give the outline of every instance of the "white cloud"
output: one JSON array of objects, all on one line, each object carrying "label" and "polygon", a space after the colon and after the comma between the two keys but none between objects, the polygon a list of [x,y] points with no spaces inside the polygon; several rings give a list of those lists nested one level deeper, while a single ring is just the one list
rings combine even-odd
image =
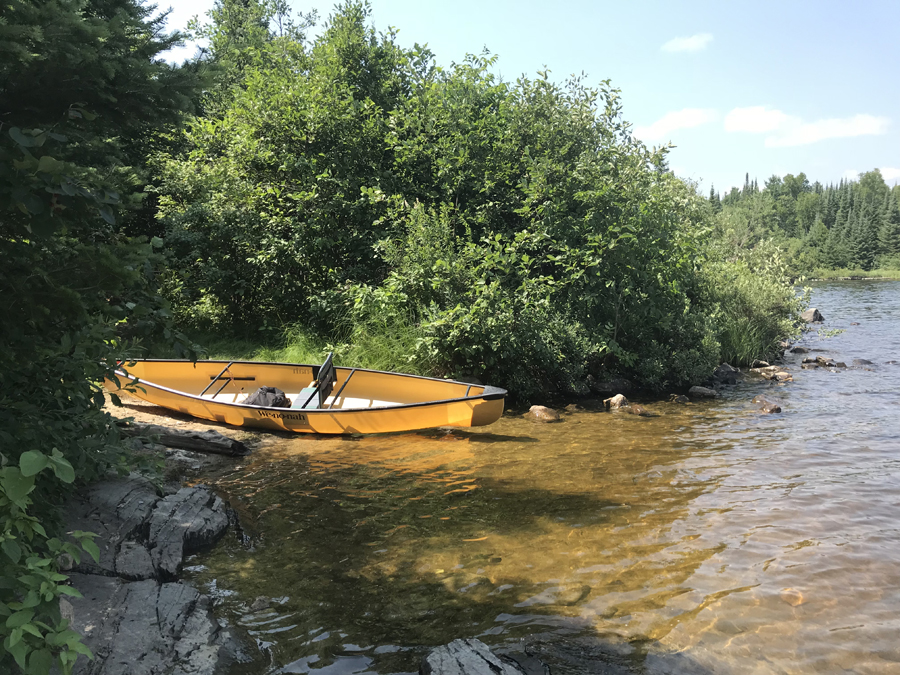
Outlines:
[{"label": "white cloud", "polygon": [[774,131],[788,123],[791,118],[780,110],[770,110],[765,106],[754,106],[745,108],[735,108],[726,115],[724,122],[725,131],[730,132],[764,133]]},{"label": "white cloud", "polygon": [[811,144],[827,139],[856,137],[866,135],[880,135],[887,132],[890,122],[889,118],[863,114],[859,114],[852,117],[825,119],[812,122],[804,122],[801,118],[764,106],[754,106],[745,108],[735,108],[726,115],[724,127],[727,132],[772,133],[765,140],[765,147],[788,147]]},{"label": "white cloud", "polygon": [[880,167],[880,171],[885,181],[889,184],[892,182],[900,182],[900,168],[886,167]]},{"label": "white cloud", "polygon": [[886,133],[890,122],[887,117],[877,117],[870,115],[860,114],[849,118],[820,120],[815,122],[790,124],[777,135],[768,137],[765,142],[766,147],[787,147],[810,144],[829,139],[854,137],[866,135],[880,135]]},{"label": "white cloud", "polygon": [[713,35],[705,32],[700,34],[696,34],[690,37],[680,37],[674,38],[662,45],[661,50],[668,52],[695,52],[703,50],[713,39]]},{"label": "white cloud", "polygon": [[695,108],[686,108],[679,111],[674,111],[667,113],[661,118],[649,126],[636,126],[633,132],[634,136],[646,142],[655,142],[667,140],[672,132],[680,129],[696,127],[715,120],[717,116],[715,110]]}]

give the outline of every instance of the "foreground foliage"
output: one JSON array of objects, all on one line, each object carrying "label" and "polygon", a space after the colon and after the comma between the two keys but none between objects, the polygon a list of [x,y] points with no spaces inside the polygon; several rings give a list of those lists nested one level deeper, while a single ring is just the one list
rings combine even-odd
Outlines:
[{"label": "foreground foliage", "polygon": [[0,288],[3,316],[0,326],[0,592],[0,672],[48,673],[53,666],[68,674],[79,655],[91,655],[60,613],[60,598],[77,594],[57,568],[63,553],[78,561],[82,549],[96,558],[98,551],[87,532],[60,534],[55,510],[73,487],[127,464],[113,420],[102,411],[103,397],[99,385],[117,359],[137,353],[131,345],[141,335],[177,342],[153,279],[161,242],[129,237],[123,221],[140,220],[141,148],[152,141],[154,130],[175,124],[197,89],[197,65],[182,70],[152,59],[180,38],[161,34],[162,22],[132,0],[59,0],[37,3],[14,0],[4,4],[0,27]]}]

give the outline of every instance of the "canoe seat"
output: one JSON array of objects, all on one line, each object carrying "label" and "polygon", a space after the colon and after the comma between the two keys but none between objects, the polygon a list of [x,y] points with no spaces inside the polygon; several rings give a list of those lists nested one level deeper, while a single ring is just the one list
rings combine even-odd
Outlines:
[{"label": "canoe seat", "polygon": [[[294,409],[316,409],[320,407],[318,397],[312,395],[317,392],[318,388],[314,386],[303,388],[294,399],[291,407]],[[304,403],[308,400],[310,401],[304,406]]]},{"label": "canoe seat", "polygon": [[318,370],[316,379],[300,392],[293,403],[291,408],[304,409],[316,409],[325,407],[325,401],[332,391],[337,379],[336,372],[332,360],[333,353],[329,353],[324,363]]}]

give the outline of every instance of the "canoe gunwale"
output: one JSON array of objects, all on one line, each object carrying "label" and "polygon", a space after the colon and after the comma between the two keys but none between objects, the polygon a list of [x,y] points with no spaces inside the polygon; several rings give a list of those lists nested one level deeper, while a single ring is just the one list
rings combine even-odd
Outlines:
[{"label": "canoe gunwale", "polygon": [[[487,385],[471,385],[483,387],[482,394],[446,399],[436,399],[411,403],[400,403],[395,405],[360,408],[311,408],[301,410],[306,415],[330,415],[344,413],[358,413],[368,411],[400,410],[426,406],[472,401],[505,399],[508,390]],[[132,385],[124,385],[120,388],[133,385],[145,385],[180,396],[207,403],[211,402],[239,409],[283,412],[289,408],[250,405],[242,403],[211,400],[198,395],[167,387],[149,380],[141,379],[129,373],[120,365],[115,371],[116,375],[130,381]],[[425,380],[451,384],[469,385],[469,383],[404,373],[356,368],[356,372],[366,372],[376,374]],[[269,365],[291,367],[309,367],[316,369],[316,365],[275,362],[265,362],[210,360],[202,363]],[[195,364],[195,361],[175,359],[139,359],[131,362],[154,362]],[[347,367],[338,367],[337,370],[353,370]]]}]

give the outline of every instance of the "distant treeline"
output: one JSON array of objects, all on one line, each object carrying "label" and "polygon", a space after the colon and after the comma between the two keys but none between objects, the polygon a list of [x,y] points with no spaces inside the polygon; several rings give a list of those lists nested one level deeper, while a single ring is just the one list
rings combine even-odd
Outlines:
[{"label": "distant treeline", "polygon": [[722,199],[713,187],[708,199],[716,214],[716,236],[737,249],[751,247],[763,239],[772,238],[786,251],[791,268],[796,274],[809,275],[823,270],[850,269],[868,271],[873,269],[900,270],[900,186],[888,187],[879,170],[875,169],[860,175],[858,180],[843,180],[837,185],[823,186],[820,182],[810,183],[804,174],[769,177],[762,189],[747,176],[743,189],[734,188]]}]

